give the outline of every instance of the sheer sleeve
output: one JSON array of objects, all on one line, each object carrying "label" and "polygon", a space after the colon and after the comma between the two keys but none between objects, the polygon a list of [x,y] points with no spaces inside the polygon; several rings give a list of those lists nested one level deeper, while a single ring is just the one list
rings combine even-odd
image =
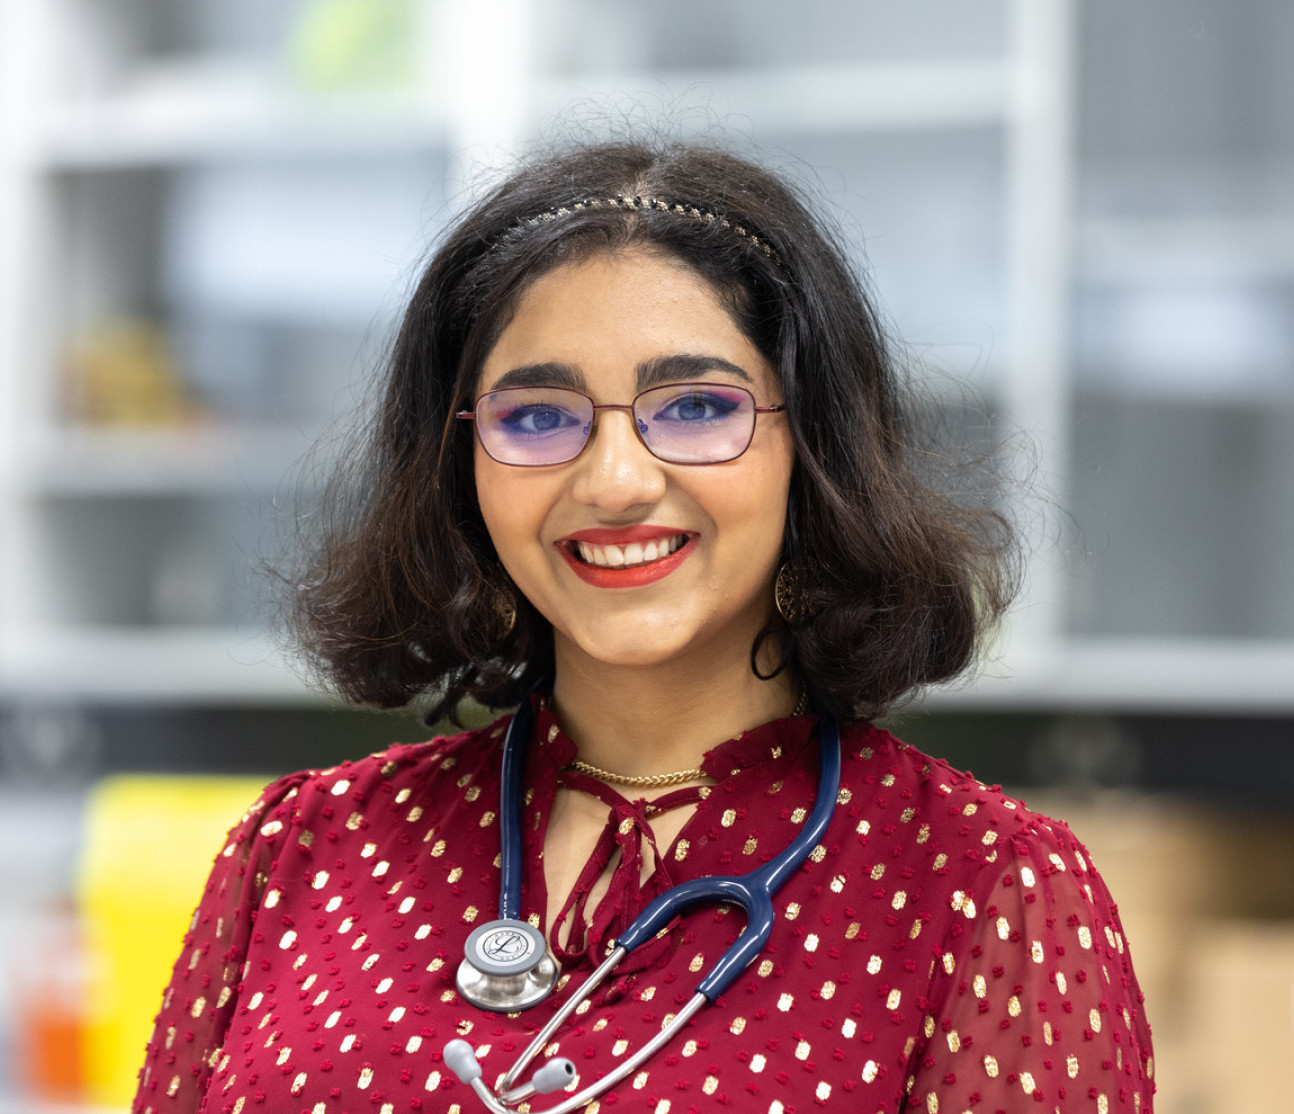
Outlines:
[{"label": "sheer sleeve", "polygon": [[1149,1028],[1115,905],[1085,851],[1064,825],[1039,819],[999,845],[996,861],[986,864],[984,892],[953,894],[953,922],[936,966],[924,1022],[924,1041],[912,1057],[908,1109],[954,1114],[1037,1109],[1062,1114],[1142,1114],[1152,1109],[1153,1063]]},{"label": "sheer sleeve", "polygon": [[304,774],[294,774],[271,785],[231,831],[215,860],[165,993],[148,1046],[132,1111],[136,1114],[190,1114],[201,1109],[208,1081],[238,1005],[238,989],[255,920],[275,853],[275,835],[288,828],[291,803]]}]

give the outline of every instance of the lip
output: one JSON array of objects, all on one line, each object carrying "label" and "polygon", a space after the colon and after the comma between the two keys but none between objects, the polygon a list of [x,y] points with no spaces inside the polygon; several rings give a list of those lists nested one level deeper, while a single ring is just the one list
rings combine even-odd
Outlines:
[{"label": "lip", "polygon": [[[556,542],[556,548],[573,572],[586,583],[599,588],[636,588],[656,582],[671,574],[691,555],[697,535],[695,532],[653,525],[638,525],[615,528],[589,528],[571,533]],[[649,564],[628,568],[606,567],[588,564],[574,554],[574,543],[579,542],[602,546],[652,542],[675,537],[681,534],[686,535],[687,540],[674,552]]]},{"label": "lip", "polygon": [[581,541],[596,545],[622,545],[634,542],[642,543],[687,534],[692,537],[694,532],[660,525],[641,524],[632,526],[604,528],[589,528],[573,532],[558,541],[559,545],[575,541]]}]

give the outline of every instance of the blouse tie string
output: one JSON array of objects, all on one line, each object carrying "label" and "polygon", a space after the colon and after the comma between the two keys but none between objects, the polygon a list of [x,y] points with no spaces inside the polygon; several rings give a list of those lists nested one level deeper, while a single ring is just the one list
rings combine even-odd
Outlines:
[{"label": "blouse tie string", "polygon": [[[700,786],[682,789],[648,802],[640,798],[630,802],[611,787],[577,772],[567,771],[562,776],[568,787],[593,795],[608,805],[607,821],[592,852],[549,930],[554,955],[565,970],[583,962],[594,966],[605,957],[607,945],[623,932],[647,903],[676,885],[659,847],[649,819],[675,808],[701,800]],[[649,967],[673,947],[667,933],[637,948],[617,969],[621,975]],[[612,871],[607,890],[593,910],[587,908],[591,892],[617,853],[619,857]],[[644,840],[649,847],[655,867],[644,881]],[[562,944],[563,928],[570,921],[570,937]]]}]

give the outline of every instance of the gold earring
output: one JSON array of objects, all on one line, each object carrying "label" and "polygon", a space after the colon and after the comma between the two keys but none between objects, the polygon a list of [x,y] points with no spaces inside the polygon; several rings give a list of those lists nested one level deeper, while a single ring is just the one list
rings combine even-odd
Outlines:
[{"label": "gold earring", "polygon": [[498,619],[499,628],[496,636],[499,642],[504,640],[514,631],[518,612],[515,591],[505,575],[501,584],[499,580],[492,580],[487,587],[487,596],[491,609]]},{"label": "gold earring", "polygon": [[810,612],[809,599],[800,574],[790,563],[785,563],[779,568],[775,582],[775,605],[782,618],[790,625],[794,625],[804,619]]}]

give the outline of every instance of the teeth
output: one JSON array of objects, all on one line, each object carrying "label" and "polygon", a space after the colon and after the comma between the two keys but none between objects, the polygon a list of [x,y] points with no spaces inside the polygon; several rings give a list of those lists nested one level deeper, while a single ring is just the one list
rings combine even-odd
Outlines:
[{"label": "teeth", "polygon": [[614,545],[599,546],[578,540],[576,546],[581,559],[588,564],[609,568],[636,567],[659,560],[677,551],[687,540],[686,534],[678,534],[670,538],[644,543],[632,542],[622,547]]}]

